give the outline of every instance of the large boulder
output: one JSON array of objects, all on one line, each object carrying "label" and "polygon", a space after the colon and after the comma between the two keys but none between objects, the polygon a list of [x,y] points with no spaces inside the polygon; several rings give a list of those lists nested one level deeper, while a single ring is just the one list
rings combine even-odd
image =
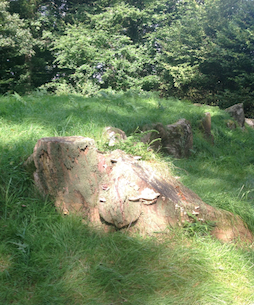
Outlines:
[{"label": "large boulder", "polygon": [[65,214],[74,213],[79,214],[91,224],[107,231],[114,231],[124,228],[142,234],[151,234],[166,231],[169,226],[183,225],[194,222],[199,222],[204,225],[213,222],[212,234],[223,241],[230,241],[241,238],[246,241],[253,241],[252,235],[240,218],[231,213],[214,208],[206,204],[195,194],[167,173],[165,173],[165,168],[156,164],[152,165],[140,160],[134,156],[127,155],[122,150],[116,150],[109,154],[104,154],[98,151],[92,139],[80,137],[55,137],[40,139],[35,146],[33,154],[28,160],[27,165],[31,170],[35,169],[33,173],[35,184],[44,196],[49,196],[53,199],[58,210]]},{"label": "large boulder", "polygon": [[240,127],[244,127],[245,120],[245,116],[244,112],[243,103],[238,103],[240,104],[236,104],[224,110],[229,113],[231,117],[233,117],[237,122]]},{"label": "large boulder", "polygon": [[152,124],[143,126],[143,131],[146,132],[150,130],[152,131],[146,134],[141,140],[146,143],[151,143],[151,147],[157,150],[161,147],[163,151],[177,158],[182,158],[190,156],[193,143],[193,136],[190,122],[185,119],[181,119],[174,124],[164,126],[163,124],[159,123]]}]

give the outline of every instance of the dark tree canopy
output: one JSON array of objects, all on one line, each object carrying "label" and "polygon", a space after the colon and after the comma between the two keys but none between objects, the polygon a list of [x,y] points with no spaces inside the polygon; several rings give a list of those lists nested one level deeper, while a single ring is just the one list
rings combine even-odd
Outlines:
[{"label": "dark tree canopy", "polygon": [[0,47],[1,68],[0,77],[0,93],[17,91],[21,93],[28,92],[41,86],[57,92],[77,92],[90,96],[100,89],[123,90],[134,89],[159,91],[162,96],[173,95],[207,103],[219,104],[223,108],[239,101],[244,102],[246,110],[252,111],[254,83],[254,6],[253,0],[186,0],[182,1],[172,0],[136,0],[125,2],[114,0],[83,1],[79,0],[14,0],[0,3]]}]

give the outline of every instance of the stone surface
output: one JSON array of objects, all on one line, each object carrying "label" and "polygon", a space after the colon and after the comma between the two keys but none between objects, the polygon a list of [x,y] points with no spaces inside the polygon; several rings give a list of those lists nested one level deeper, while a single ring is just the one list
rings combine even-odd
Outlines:
[{"label": "stone surface", "polygon": [[200,128],[203,134],[205,139],[210,143],[213,145],[214,145],[214,137],[211,132],[211,124],[212,126],[211,119],[211,114],[208,112],[206,112],[204,117],[203,117],[201,121]]},{"label": "stone surface", "polygon": [[249,118],[245,118],[245,123],[249,126],[253,128],[254,128],[254,119]]},{"label": "stone surface", "polygon": [[244,103],[238,103],[240,104],[236,104],[224,110],[229,113],[231,117],[233,117],[237,122],[240,127],[244,127],[245,119],[243,104]]},{"label": "stone surface", "polygon": [[110,127],[105,127],[103,134],[104,137],[106,137],[109,146],[113,146],[117,143],[121,141],[126,140],[127,137],[126,136],[125,132],[118,128],[112,127],[108,126]]},{"label": "stone surface", "polygon": [[92,225],[107,231],[115,231],[123,228],[141,234],[151,234],[161,232],[166,232],[169,226],[182,225],[186,223],[196,221],[203,223],[210,221],[216,222],[211,234],[224,241],[242,240],[252,242],[253,236],[239,217],[228,212],[213,208],[205,203],[194,193],[183,185],[175,178],[165,173],[165,169],[156,164],[154,166],[127,154],[120,150],[116,150],[109,154],[98,152],[92,139],[80,137],[57,137],[40,139],[35,146],[33,155],[29,159],[30,168],[35,168],[34,177],[35,183],[44,196],[49,195],[55,202],[57,209],[65,214],[78,213]]},{"label": "stone surface", "polygon": [[185,119],[181,119],[174,124],[169,125],[165,126],[160,123],[151,124],[143,126],[143,131],[147,131],[152,130],[152,131],[146,134],[141,140],[146,143],[151,143],[151,147],[157,151],[160,147],[164,150],[163,151],[177,158],[182,158],[190,156],[193,143],[193,136],[191,126],[189,122]]},{"label": "stone surface", "polygon": [[36,184],[44,196],[49,195],[55,199],[55,205],[66,214],[72,212],[85,213],[90,217],[96,207],[94,203],[97,200],[98,192],[97,186],[99,178],[97,166],[97,149],[94,144],[94,140],[82,137],[54,137],[50,138],[43,138],[38,141],[34,148],[33,157],[36,170],[34,173],[34,179]]},{"label": "stone surface", "polygon": [[227,120],[226,123],[227,127],[232,130],[236,129],[237,125],[236,125],[235,121],[231,120]]}]

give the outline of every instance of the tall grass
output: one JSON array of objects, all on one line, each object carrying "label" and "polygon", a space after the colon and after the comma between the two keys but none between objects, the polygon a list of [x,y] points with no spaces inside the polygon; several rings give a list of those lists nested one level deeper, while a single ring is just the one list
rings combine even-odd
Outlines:
[{"label": "tall grass", "polygon": [[[209,236],[203,236],[197,232],[191,236],[182,228],[172,229],[168,236],[162,234],[152,237],[142,238],[137,235],[131,235],[123,231],[112,234],[104,234],[91,228],[78,217],[72,216],[64,218],[57,213],[52,202],[38,194],[29,175],[24,170],[22,164],[31,153],[37,140],[43,137],[77,135],[94,138],[100,148],[106,148],[102,134],[103,128],[110,125],[124,130],[129,137],[129,145],[121,146],[128,151],[135,154],[135,149],[146,158],[157,158],[170,164],[174,174],[180,176],[182,181],[197,193],[207,203],[239,214],[254,232],[253,186],[253,164],[254,132],[248,128],[244,131],[237,129],[233,131],[227,129],[225,122],[228,118],[227,114],[215,107],[196,107],[188,102],[173,99],[161,100],[153,94],[138,95],[131,92],[115,94],[104,92],[93,98],[86,99],[80,96],[55,96],[35,94],[23,97],[15,95],[0,98],[0,287],[0,304],[81,304],[143,304],[153,305],[180,304],[254,304],[254,254],[252,246],[240,248],[232,244],[222,244]],[[187,160],[176,160],[171,157],[153,154],[145,146],[133,147],[135,129],[147,123],[160,121],[165,124],[173,123],[183,117],[191,121],[194,132],[194,145],[191,158]],[[211,113],[213,125],[212,131],[215,137],[215,145],[211,146],[204,140],[198,128],[200,120],[207,110]]]}]

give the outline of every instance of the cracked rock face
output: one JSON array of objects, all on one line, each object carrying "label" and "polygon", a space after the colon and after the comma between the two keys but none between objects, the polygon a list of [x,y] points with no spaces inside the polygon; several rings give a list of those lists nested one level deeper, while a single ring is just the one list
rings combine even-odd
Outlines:
[{"label": "cracked rock face", "polygon": [[56,199],[55,205],[67,214],[71,211],[80,212],[90,209],[96,197],[97,184],[99,178],[97,166],[97,150],[94,144],[94,140],[89,138],[79,137],[54,137],[50,138],[42,138],[36,143],[33,154],[33,157],[36,170],[34,173],[34,179],[37,186],[44,195],[49,195]]},{"label": "cracked rock face", "polygon": [[148,205],[155,204],[160,194],[154,190],[151,186],[149,187],[145,184],[140,175],[136,170],[136,165],[137,161],[133,158],[122,158],[116,162],[116,159],[112,159],[114,160],[111,172],[103,181],[102,185],[99,192],[99,202],[98,207],[100,216],[107,222],[114,225],[118,228],[121,228],[130,225],[138,220],[143,210],[143,205]]},{"label": "cracked rock face", "polygon": [[[98,206],[100,215],[105,221],[114,225],[118,228],[121,228],[130,224],[136,221],[139,217],[141,213],[141,204],[138,199],[138,201],[133,201],[129,200],[130,196],[138,195],[137,187],[135,190],[135,183],[133,183],[134,173],[131,166],[121,160],[117,161],[119,162],[114,162],[111,172],[103,181],[103,185],[107,185],[108,182],[110,186],[106,189],[102,187],[99,191],[99,198],[106,198],[103,203],[100,199]],[[114,181],[113,185],[110,181]],[[132,184],[129,182],[132,181]]]}]

